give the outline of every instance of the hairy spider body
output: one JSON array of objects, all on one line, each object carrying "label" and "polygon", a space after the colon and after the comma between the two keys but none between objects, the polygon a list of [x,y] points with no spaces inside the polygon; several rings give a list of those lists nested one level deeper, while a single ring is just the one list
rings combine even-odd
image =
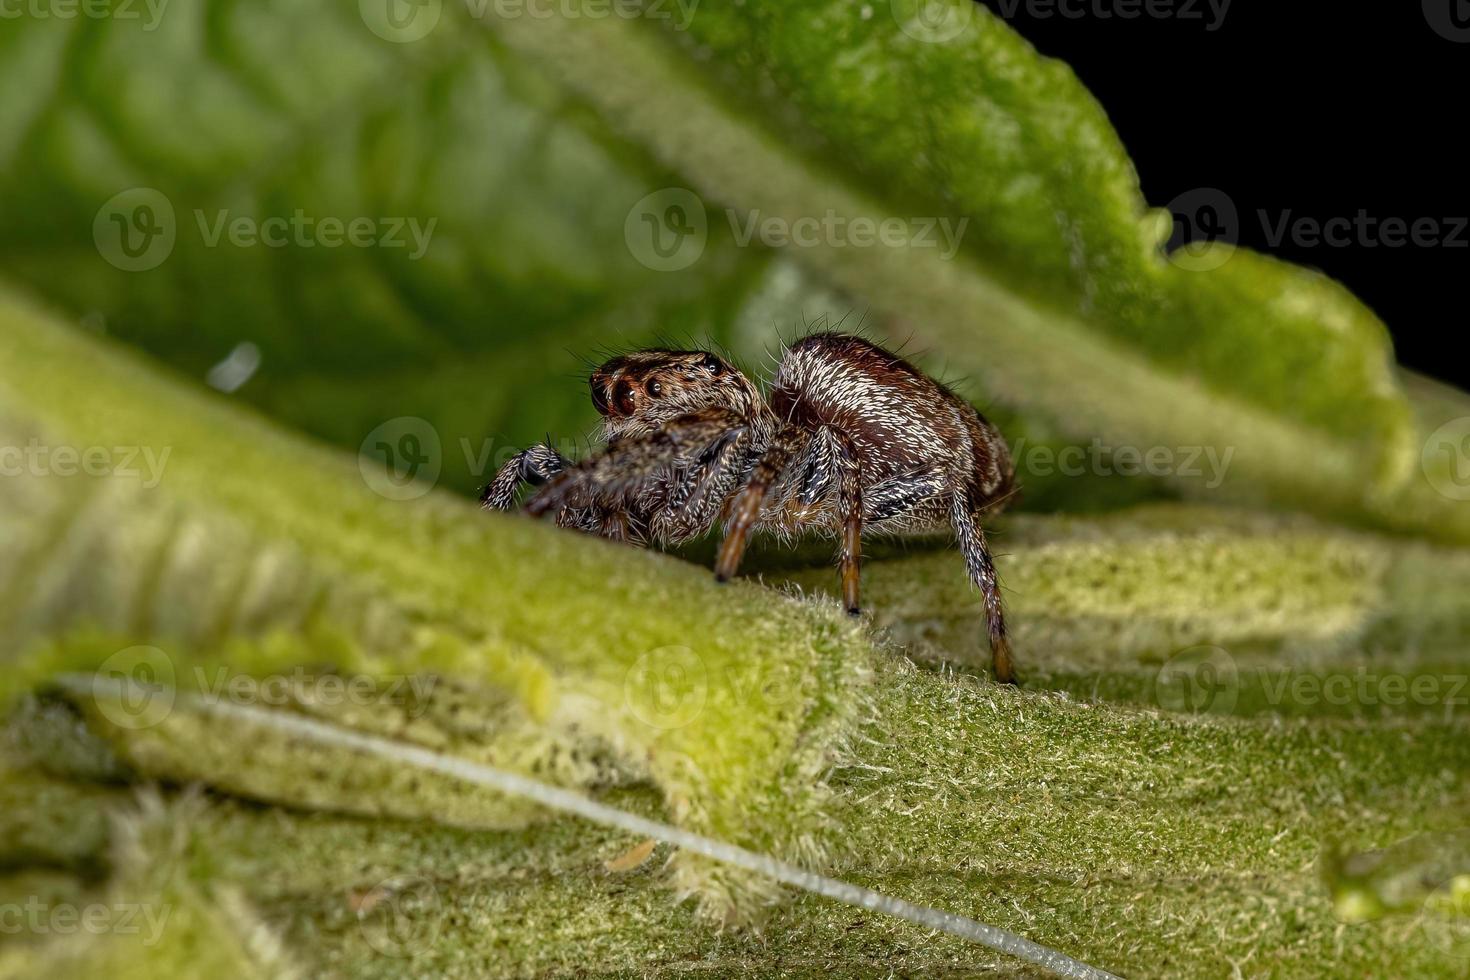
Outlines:
[{"label": "hairy spider body", "polygon": [[503,468],[481,498],[488,508],[510,509],[521,481],[542,485],[525,506],[532,515],[554,514],[559,524],[610,537],[671,544],[701,535],[723,520],[725,533],[715,571],[721,582],[736,572],[750,534],[757,531],[788,537],[815,530],[836,537],[844,604],[852,614],[859,611],[859,564],[863,534],[902,534],[951,527],[985,603],[996,677],[1010,683],[1014,678],[998,582],[979,517],[1003,505],[1013,488],[1013,469],[1005,440],[973,407],[899,357],[859,337],[824,332],[797,341],[784,352],[766,398],[747,377],[713,354],[699,351],[642,351],[606,362],[590,379],[594,404],[603,415],[606,449],[574,465],[545,446],[528,450]]}]

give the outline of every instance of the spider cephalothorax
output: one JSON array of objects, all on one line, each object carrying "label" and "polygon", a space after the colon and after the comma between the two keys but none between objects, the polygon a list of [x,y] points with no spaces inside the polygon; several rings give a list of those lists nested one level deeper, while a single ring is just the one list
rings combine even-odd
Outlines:
[{"label": "spider cephalothorax", "polygon": [[720,357],[701,351],[642,351],[608,361],[591,376],[592,399],[604,419],[605,449],[573,465],[546,445],[526,450],[503,468],[481,498],[487,508],[510,509],[521,483],[545,484],[525,504],[531,515],[554,514],[559,524],[615,538],[677,544],[724,522],[726,530],[715,573],[722,582],[736,572],[752,530],[792,535],[808,531],[831,533],[837,540],[844,603],[849,612],[858,612],[861,536],[952,528],[985,604],[996,677],[1014,681],[998,583],[979,517],[1002,506],[1013,489],[1013,469],[1006,444],[997,431],[965,401],[894,354],[858,337],[827,333],[808,336],[786,348],[767,395]]},{"label": "spider cephalothorax", "polygon": [[607,441],[645,435],[681,416],[713,408],[725,408],[743,416],[755,417],[763,403],[759,390],[744,375],[715,354],[702,351],[644,350],[612,359],[593,372],[589,379],[594,406],[604,416],[603,433]]}]

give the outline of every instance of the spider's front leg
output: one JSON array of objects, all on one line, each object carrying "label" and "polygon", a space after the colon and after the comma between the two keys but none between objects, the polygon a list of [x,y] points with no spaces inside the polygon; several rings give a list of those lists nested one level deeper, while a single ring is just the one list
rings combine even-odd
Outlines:
[{"label": "spider's front leg", "polygon": [[741,474],[741,463],[747,456],[750,433],[742,428],[708,447],[689,468],[677,473],[670,487],[665,506],[656,513],[651,523],[652,536],[665,544],[682,542],[705,532],[717,521],[726,502],[735,489]]},{"label": "spider's front leg", "polygon": [[[542,486],[573,464],[548,444],[541,444],[522,451],[503,466],[481,494],[480,502],[483,509],[505,511],[513,509],[521,485]],[[630,536],[626,515],[596,509],[561,508],[555,521],[560,526],[617,540],[627,540]]]},{"label": "spider's front leg", "polygon": [[785,426],[778,431],[771,445],[756,463],[744,488],[735,500],[715,567],[716,581],[725,582],[735,575],[745,550],[750,532],[759,519],[764,500],[772,484],[782,475],[798,452],[806,446],[810,437],[804,431],[792,426]]},{"label": "spider's front leg", "polygon": [[705,410],[671,420],[652,432],[619,440],[610,444],[602,451],[565,469],[534,494],[526,503],[525,511],[533,516],[541,516],[556,508],[606,508],[610,510],[624,510],[635,495],[648,486],[650,481],[680,464],[697,460],[704,448],[744,425],[738,415],[725,410]]},{"label": "spider's front leg", "polygon": [[520,452],[503,466],[481,494],[480,503],[484,509],[505,511],[514,508],[517,493],[522,483],[539,487],[573,464],[548,444],[540,444]]}]

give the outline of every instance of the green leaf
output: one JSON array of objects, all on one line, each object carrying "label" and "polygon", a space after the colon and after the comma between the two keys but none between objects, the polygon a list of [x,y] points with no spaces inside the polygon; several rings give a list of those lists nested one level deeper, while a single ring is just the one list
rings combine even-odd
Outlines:
[{"label": "green leaf", "polygon": [[[568,752],[615,756],[627,771],[653,781],[679,821],[764,849],[802,849],[818,816],[822,773],[849,718],[860,709],[870,647],[835,604],[802,604],[747,583],[718,587],[706,569],[511,516],[489,514],[419,483],[376,494],[364,484],[366,462],[323,451],[229,405],[162,377],[115,346],[65,329],[25,304],[0,295],[0,444],[9,447],[0,499],[0,706],[63,672],[101,670],[221,695],[212,678],[276,676],[304,665],[388,680],[435,674],[468,685],[486,707],[509,703],[515,709],[468,713],[492,721],[467,727],[497,741],[491,756],[535,772],[565,772],[568,782],[591,782],[596,768],[567,761]],[[198,732],[164,700],[107,714],[117,728],[144,735],[129,764],[186,779],[224,770],[243,744],[259,748],[258,769],[244,763],[229,789],[306,805],[448,818],[479,826],[511,823],[469,800],[426,811],[423,799],[385,808],[382,796],[408,791],[377,770],[382,787],[344,795],[307,763],[269,770],[291,752],[258,740],[195,741],[187,770],[165,766],[168,740]],[[684,861],[680,881],[722,913],[771,896],[756,885],[752,896]],[[401,733],[445,743],[443,723]]]},{"label": "green leaf", "polygon": [[[570,3],[541,18],[512,5],[441,5],[427,37],[402,44],[383,39],[352,8],[207,4],[172,11],[152,30],[126,19],[23,20],[1,42],[0,79],[22,95],[0,115],[0,185],[26,189],[0,197],[0,253],[10,273],[198,376],[244,340],[260,348],[262,366],[240,395],[313,433],[354,448],[387,417],[422,416],[440,433],[444,484],[470,492],[505,451],[547,433],[574,443],[593,422],[571,353],[647,342],[660,333],[713,338],[749,357],[798,324],[856,314],[897,341],[916,336],[969,376],[964,390],[1005,419],[1008,433],[1052,452],[1094,440],[1129,451],[1210,449],[1234,454],[1221,488],[1173,466],[1168,485],[1020,469],[1037,506],[1077,508],[1179,492],[1289,506],[1456,540],[1470,540],[1470,517],[1435,493],[1416,470],[1421,433],[1396,378],[1383,326],[1345,290],[1320,275],[1234,249],[1161,255],[1169,218],[1147,207],[1129,160],[1100,108],[1064,65],[1041,57],[997,18],[966,0],[945,0],[921,18],[917,3],[749,2],[620,7],[618,17]],[[426,249],[282,246],[209,244],[219,218],[290,219],[299,211],[308,219],[396,218],[434,226]],[[139,185],[159,189],[174,214],[175,245],[158,267],[131,273],[108,264],[92,235],[114,194]],[[700,194],[686,219],[706,218],[704,249],[687,269],[657,271],[638,235],[670,215],[650,193],[686,186]],[[853,222],[945,221],[958,251],[906,241],[851,245]],[[810,247],[787,245],[777,261],[757,230],[763,220],[837,222]],[[947,9],[946,32],[926,19]]]},{"label": "green leaf", "polygon": [[[99,861],[109,838],[94,809],[117,804],[116,780],[206,783],[223,794],[275,804],[153,820],[199,839],[182,863],[170,856],[109,869],[109,901],[173,905],[181,918],[162,944],[46,944],[5,953],[0,972],[79,958],[170,976],[196,940],[233,959],[269,950],[303,964],[378,964],[385,922],[360,906],[413,881],[434,883],[385,969],[454,974],[492,951],[526,973],[599,957],[630,970],[707,955],[709,939],[649,870],[612,878],[605,864],[637,843],[569,821],[525,827],[540,815],[441,780],[190,712],[188,705],[119,702],[72,692],[82,717],[29,694],[63,671],[132,672],[131,655],[187,690],[302,668],[381,679],[442,678],[429,700],[375,711],[316,703],[309,684],[282,708],[522,771],[777,854],[787,854],[904,897],[977,915],[1106,966],[1208,976],[1262,944],[1284,950],[1283,971],[1304,974],[1344,947],[1314,862],[1327,838],[1357,849],[1463,823],[1467,742],[1454,705],[1463,697],[1466,555],[1275,518],[1163,507],[1111,519],[1019,520],[1003,568],[1042,689],[1017,691],[874,656],[833,602],[796,600],[746,583],[718,589],[702,567],[475,510],[447,493],[393,501],[367,491],[361,462],[316,449],[229,405],[166,379],[114,345],[61,327],[24,303],[0,299],[0,445],[21,447],[37,465],[0,481],[0,700],[21,707],[0,742],[0,863],[33,877],[0,877],[0,897],[36,891],[35,864],[60,869],[48,886],[75,904],[90,899],[76,876]],[[776,969],[785,960],[870,968],[879,942],[885,965],[926,973],[975,951],[829,905],[802,900],[769,912],[776,948],[742,932],[723,955]],[[875,547],[868,579],[896,635],[948,644],[954,660],[980,642],[953,555],[888,556]],[[717,912],[751,912],[775,897],[762,883],[677,857],[673,881]],[[1349,955],[1378,973],[1442,970],[1456,954],[1425,945],[1406,950],[1389,924],[1354,933]],[[142,474],[66,475],[61,450],[168,454],[155,482]],[[1331,680],[1367,676],[1384,700],[1323,701]],[[607,922],[594,940],[539,923],[580,921],[572,912]],[[1203,660],[1163,656],[1174,643],[1225,643]],[[1459,943],[1463,923],[1435,921],[1435,935]]]},{"label": "green leaf", "polygon": [[1099,108],[1064,65],[1040,57],[997,18],[963,0],[947,0],[966,27],[944,43],[927,43],[905,14],[911,5],[857,7],[835,2],[753,3],[705,8],[680,33],[654,17],[635,20],[569,15],[540,21],[510,17],[488,21],[508,42],[550,68],[623,131],[642,141],[722,205],[795,223],[830,214],[844,222],[924,215],[968,219],[978,231],[952,261],[912,240],[897,247],[845,248],[831,239],[801,251],[801,260],[879,306],[918,335],[936,339],[998,399],[1021,405],[1078,433],[1137,448],[1204,445],[1238,450],[1228,486],[1239,494],[1383,520],[1378,504],[1407,485],[1417,439],[1408,405],[1394,378],[1386,332],[1367,309],[1322,276],[1238,251],[1205,273],[1177,268],[1159,254],[1168,224],[1146,209],[1130,164]]}]

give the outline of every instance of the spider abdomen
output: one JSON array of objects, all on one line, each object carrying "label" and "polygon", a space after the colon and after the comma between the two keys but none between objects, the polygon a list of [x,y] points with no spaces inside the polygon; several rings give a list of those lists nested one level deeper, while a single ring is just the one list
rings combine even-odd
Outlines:
[{"label": "spider abdomen", "polygon": [[778,418],[810,431],[829,428],[840,434],[856,458],[865,487],[935,467],[956,475],[976,466],[971,421],[982,424],[973,410],[942,386],[899,357],[861,338],[837,334],[818,334],[797,342],[788,350],[773,381],[769,404]]}]

